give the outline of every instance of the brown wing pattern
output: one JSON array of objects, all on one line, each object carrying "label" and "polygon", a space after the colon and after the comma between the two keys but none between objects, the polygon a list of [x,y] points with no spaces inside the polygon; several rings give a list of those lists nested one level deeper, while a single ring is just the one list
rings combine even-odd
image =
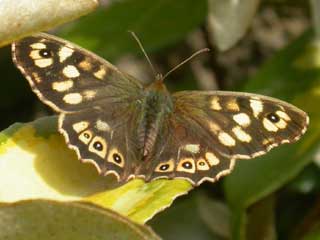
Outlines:
[{"label": "brown wing pattern", "polygon": [[214,181],[231,170],[235,159],[247,159],[256,157],[264,154],[274,147],[286,143],[294,142],[300,138],[306,130],[308,123],[308,115],[301,110],[289,104],[279,100],[264,96],[253,94],[215,91],[211,92],[187,91],[173,94],[175,107],[174,114],[168,118],[167,125],[163,130],[163,139],[158,140],[158,148],[163,150],[157,152],[150,164],[140,170],[149,179],[163,177],[174,178],[179,177],[189,179],[195,184],[199,184],[205,180]]},{"label": "brown wing pattern", "polygon": [[59,126],[60,132],[64,135],[69,147],[75,150],[79,159],[84,162],[88,162],[94,164],[99,173],[103,175],[112,174],[116,176],[119,181],[125,181],[134,170],[135,166],[141,163],[142,155],[136,143],[136,137],[135,126],[137,119],[138,110],[133,106],[111,106],[107,109],[101,110],[93,110],[77,112],[68,114],[61,114],[59,117]]},{"label": "brown wing pattern", "polygon": [[80,160],[94,164],[101,174],[113,173],[120,180],[126,179],[140,158],[138,149],[135,145],[134,123],[141,110],[138,103],[143,97],[142,85],[134,78],[121,72],[111,64],[90,52],[59,38],[46,34],[41,33],[20,40],[12,45],[13,60],[18,67],[28,80],[33,90],[42,101],[60,113],[59,120],[59,130],[64,136],[69,147],[75,150]]},{"label": "brown wing pattern", "polygon": [[121,72],[114,66],[105,60],[90,52],[75,45],[56,37],[44,33],[40,33],[21,40],[12,44],[13,59],[19,69],[25,76],[29,82],[33,90],[42,101],[58,112],[71,112],[91,108],[95,105],[104,105],[110,103],[114,103],[130,101],[141,93],[142,85],[132,77]]},{"label": "brown wing pattern", "polygon": [[[206,180],[213,181],[230,172],[236,159],[246,159],[263,155],[275,146],[296,141],[305,133],[308,123],[308,115],[294,106],[279,100],[259,95],[243,93],[214,91],[210,92],[190,91],[178,92],[172,95],[174,110],[161,121],[160,131],[153,135],[146,157],[142,151],[140,134],[153,129],[141,129],[145,116],[145,112],[151,107],[146,105],[144,87],[134,78],[121,72],[111,64],[98,56],[66,41],[47,34],[39,33],[12,44],[13,58],[15,63],[28,80],[33,90],[41,100],[59,113],[59,131],[64,135],[69,147],[75,150],[80,160],[93,163],[101,174],[115,174],[119,180],[124,182],[131,178],[138,177],[148,180],[160,178],[184,178],[197,185]],[[146,126],[152,127],[155,122]],[[156,107],[153,112],[158,112]]]}]

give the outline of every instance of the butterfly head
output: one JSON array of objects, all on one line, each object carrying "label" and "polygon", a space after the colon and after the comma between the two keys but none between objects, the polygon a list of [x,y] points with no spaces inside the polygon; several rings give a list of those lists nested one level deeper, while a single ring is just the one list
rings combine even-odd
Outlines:
[{"label": "butterfly head", "polygon": [[156,74],[155,81],[154,81],[150,84],[148,85],[146,89],[152,91],[168,93],[168,91],[164,83],[164,79],[162,74],[158,73],[160,74]]}]

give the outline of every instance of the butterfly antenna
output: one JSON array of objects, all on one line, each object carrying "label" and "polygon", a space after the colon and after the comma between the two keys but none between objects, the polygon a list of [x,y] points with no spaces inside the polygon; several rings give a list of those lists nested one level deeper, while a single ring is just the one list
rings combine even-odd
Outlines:
[{"label": "butterfly antenna", "polygon": [[149,64],[152,70],[154,75],[156,76],[158,75],[151,61],[144,48],[141,42],[137,36],[133,31],[127,31],[131,34],[138,44],[143,53],[147,60],[147,61]]},{"label": "butterfly antenna", "polygon": [[189,61],[198,55],[204,52],[207,52],[211,50],[209,48],[205,48],[200,50],[199,50],[183,61],[169,71],[163,76],[163,80],[169,75],[177,69],[183,65],[187,62]]}]

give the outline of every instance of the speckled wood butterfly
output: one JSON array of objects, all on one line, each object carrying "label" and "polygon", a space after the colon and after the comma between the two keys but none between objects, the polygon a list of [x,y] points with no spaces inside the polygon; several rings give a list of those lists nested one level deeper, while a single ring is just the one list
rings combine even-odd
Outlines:
[{"label": "speckled wood butterfly", "polygon": [[264,154],[274,147],[284,143],[290,143],[299,139],[306,130],[308,123],[308,115],[294,106],[280,100],[255,94],[218,91],[183,91],[170,94],[163,83],[163,79],[160,74],[151,85],[145,86],[133,77],[121,71],[105,60],[73,44],[47,34],[40,33],[12,43],[13,61],[28,80],[33,90],[41,100],[59,113],[59,130],[64,136],[69,147],[75,150],[80,161],[92,163],[102,175],[113,174],[121,181],[125,182],[135,177],[142,178],[148,181],[160,178],[185,178],[196,186],[207,180],[212,182],[229,173],[232,169],[236,159],[247,159],[256,157]]}]

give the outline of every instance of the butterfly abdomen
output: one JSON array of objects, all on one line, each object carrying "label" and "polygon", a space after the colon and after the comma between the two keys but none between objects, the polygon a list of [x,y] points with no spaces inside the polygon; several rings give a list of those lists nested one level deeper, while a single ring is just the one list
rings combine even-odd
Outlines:
[{"label": "butterfly abdomen", "polygon": [[158,136],[161,131],[161,127],[164,120],[172,111],[172,101],[171,97],[166,92],[149,90],[146,93],[146,97],[145,102],[143,106],[143,115],[140,124],[138,128],[138,133],[139,145],[145,159],[149,155],[152,153]]}]

